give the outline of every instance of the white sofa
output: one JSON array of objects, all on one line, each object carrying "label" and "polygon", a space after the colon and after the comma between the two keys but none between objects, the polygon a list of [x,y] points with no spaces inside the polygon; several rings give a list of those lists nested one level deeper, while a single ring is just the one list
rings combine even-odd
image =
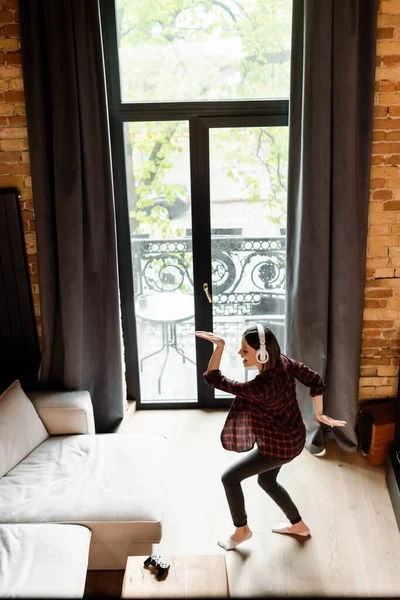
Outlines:
[{"label": "white sofa", "polygon": [[[52,524],[60,528],[58,533],[63,537],[67,525],[78,525],[89,530],[91,538],[71,540],[71,544],[89,549],[87,569],[124,569],[128,555],[149,555],[153,545],[161,540],[162,517],[166,494],[166,438],[160,435],[120,434],[95,434],[93,411],[89,392],[38,392],[25,394],[17,381],[0,396],[0,524],[5,539],[8,525]],[[2,573],[0,569],[0,596],[2,589]],[[78,534],[76,528],[71,536]],[[59,595],[66,597],[61,589]]]}]

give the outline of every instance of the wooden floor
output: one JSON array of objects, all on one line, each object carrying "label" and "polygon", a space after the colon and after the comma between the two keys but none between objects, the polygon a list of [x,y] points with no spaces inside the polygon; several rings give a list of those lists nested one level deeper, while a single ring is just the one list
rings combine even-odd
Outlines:
[{"label": "wooden floor", "polygon": [[[254,537],[234,551],[226,553],[230,592],[232,597],[273,596],[371,596],[400,595],[400,537],[385,484],[383,467],[372,467],[361,453],[346,453],[330,441],[325,458],[315,458],[306,451],[281,471],[280,480],[292,496],[312,533],[310,539],[300,540],[271,533],[270,527],[284,518],[281,512],[258,486],[255,477],[243,483],[249,521]],[[223,470],[238,459],[239,455],[223,450],[218,440],[227,411],[175,410],[142,410],[130,415],[123,432],[143,433],[148,432],[165,434],[169,439],[169,457],[160,457],[160,468],[168,468],[169,486],[162,540],[153,550],[161,555],[198,554],[216,554],[225,552],[216,544],[217,539],[227,537],[233,530],[220,477]],[[119,594],[121,578],[114,588],[101,589],[99,573],[91,572],[86,594],[101,592]]]}]

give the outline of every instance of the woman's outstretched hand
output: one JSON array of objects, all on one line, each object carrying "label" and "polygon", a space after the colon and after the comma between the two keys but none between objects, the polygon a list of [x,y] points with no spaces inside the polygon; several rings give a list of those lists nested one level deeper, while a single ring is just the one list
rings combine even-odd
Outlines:
[{"label": "woman's outstretched hand", "polygon": [[224,347],[225,343],[224,339],[215,335],[214,333],[210,332],[200,331],[196,331],[195,334],[196,336],[204,339],[209,341],[213,343],[218,347]]},{"label": "woman's outstretched hand", "polygon": [[316,414],[316,418],[321,422],[331,427],[342,427],[346,426],[347,422],[346,421],[336,420],[326,415],[322,414]]}]

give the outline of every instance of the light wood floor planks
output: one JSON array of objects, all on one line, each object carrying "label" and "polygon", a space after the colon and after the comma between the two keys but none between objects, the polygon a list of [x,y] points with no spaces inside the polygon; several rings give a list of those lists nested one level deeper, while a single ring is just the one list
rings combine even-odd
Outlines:
[{"label": "light wood floor planks", "polygon": [[[234,551],[226,553],[230,592],[233,597],[277,595],[282,596],[376,596],[400,594],[400,537],[385,484],[383,467],[372,467],[360,453],[345,453],[332,441],[324,458],[314,458],[307,451],[281,470],[280,481],[291,494],[312,533],[312,538],[299,541],[291,537],[272,534],[269,527],[284,519],[279,510],[258,486],[255,478],[245,481],[243,486],[250,525],[254,533],[253,538]],[[162,541],[153,550],[162,555],[225,553],[216,543],[218,538],[227,536],[233,531],[220,476],[224,469],[241,456],[222,449],[219,436],[227,411],[175,410],[143,410],[134,412],[124,425],[123,432],[141,433],[148,432],[165,434],[169,440],[169,457],[160,457],[160,469],[168,468],[169,486]],[[146,461],[143,455],[137,459]]]}]

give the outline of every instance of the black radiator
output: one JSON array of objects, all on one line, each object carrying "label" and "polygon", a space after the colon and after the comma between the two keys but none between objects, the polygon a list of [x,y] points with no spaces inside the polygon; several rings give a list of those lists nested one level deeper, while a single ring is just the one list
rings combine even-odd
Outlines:
[{"label": "black radiator", "polygon": [[29,275],[19,201],[19,193],[17,189],[11,188],[0,188],[0,393],[6,389],[15,379],[19,379],[22,385],[27,388],[34,388],[37,381],[40,363],[40,354]]}]

